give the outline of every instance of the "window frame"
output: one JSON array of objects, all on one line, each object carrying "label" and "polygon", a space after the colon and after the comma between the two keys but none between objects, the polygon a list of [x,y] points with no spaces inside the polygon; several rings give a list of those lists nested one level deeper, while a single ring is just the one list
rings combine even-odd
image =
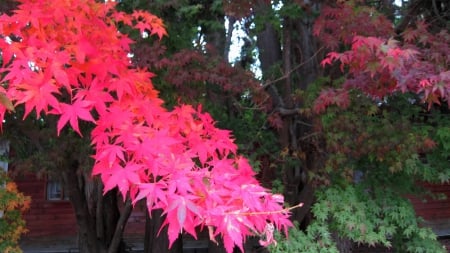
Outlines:
[{"label": "window frame", "polygon": [[[66,194],[67,190],[64,186],[64,185],[60,180],[54,179],[50,176],[47,176],[45,183],[45,200],[51,202],[68,202],[69,200],[68,194]],[[59,194],[58,192],[59,189]],[[55,196],[58,195],[60,196]]]}]

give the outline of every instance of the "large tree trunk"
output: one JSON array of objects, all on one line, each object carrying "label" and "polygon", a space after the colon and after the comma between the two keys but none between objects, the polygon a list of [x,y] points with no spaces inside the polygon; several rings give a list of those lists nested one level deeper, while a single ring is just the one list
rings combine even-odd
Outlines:
[{"label": "large tree trunk", "polygon": [[[271,96],[274,106],[274,110],[280,114],[283,122],[282,127],[278,131],[278,137],[281,147],[291,155],[291,159],[298,159],[298,163],[283,165],[285,191],[284,194],[287,202],[291,205],[295,205],[301,202],[305,203],[302,208],[293,210],[293,219],[307,225],[310,216],[309,210],[313,202],[314,188],[307,176],[309,171],[313,171],[320,167],[323,160],[317,140],[313,139],[312,119],[306,117],[297,112],[303,105],[301,100],[294,100],[293,95],[296,89],[305,90],[317,77],[319,73],[319,67],[316,57],[318,48],[312,35],[313,15],[305,10],[318,10],[318,1],[301,1],[306,13],[301,18],[283,17],[282,34],[277,34],[272,24],[266,23],[264,29],[257,35],[259,54],[263,75],[265,79],[265,87]],[[255,15],[265,15],[272,6],[261,4],[255,11]],[[279,72],[281,76],[270,77],[269,73],[273,73],[274,66],[282,66]],[[282,47],[280,41],[284,42]]]},{"label": "large tree trunk", "polygon": [[125,199],[125,204],[121,213],[117,221],[117,222],[111,224],[114,228],[115,226],[114,232],[111,238],[108,240],[110,243],[108,246],[108,253],[112,253],[125,252],[125,246],[122,237],[123,239],[123,234],[125,227],[126,224],[131,214],[132,210],[132,203],[130,197],[127,197],[126,201]]},{"label": "large tree trunk", "polygon": [[[312,124],[312,119],[299,114],[285,115],[285,133],[282,139],[289,148],[292,154],[304,154],[303,157],[296,166],[285,168],[285,181],[286,189],[285,193],[286,199],[291,205],[295,205],[301,202],[305,203],[303,207],[293,211],[293,218],[307,226],[309,214],[309,210],[313,202],[314,190],[310,181],[307,176],[311,171],[315,171],[321,163],[322,158],[316,140],[307,137],[313,133]],[[283,38],[284,38],[283,53],[283,72],[285,76],[283,91],[283,100],[287,109],[295,109],[303,107],[302,101],[298,100],[294,103],[292,100],[292,92],[297,89],[306,90],[309,85],[314,82],[318,75],[318,63],[315,57],[318,50],[312,33],[313,19],[306,14],[303,18],[295,19],[285,18]]]},{"label": "large tree trunk", "polygon": [[162,210],[152,210],[151,218],[147,211],[146,217],[146,221],[144,243],[144,253],[183,253],[183,245],[181,235],[178,238],[172,245],[169,250],[169,241],[167,231],[167,225],[161,230],[161,226],[163,222],[162,214]]},{"label": "large tree trunk", "polygon": [[77,172],[78,168],[78,162],[73,161],[70,167],[65,170],[63,176],[63,182],[65,185],[68,192],[69,198],[72,204],[75,214],[78,227],[78,246],[80,252],[89,253],[102,253],[105,249],[101,248],[97,240],[95,225],[95,221],[90,214],[83,188],[82,179],[81,181]]},{"label": "large tree trunk", "polygon": [[103,196],[103,186],[100,180],[85,180],[90,176],[85,174],[78,161],[79,155],[73,147],[78,147],[72,141],[71,137],[67,136],[67,141],[62,144],[65,149],[65,164],[61,165],[65,168],[62,173],[62,178],[75,213],[78,229],[78,243],[79,251],[85,253],[121,253],[125,252],[125,244],[123,240],[123,232],[127,221],[131,213],[132,209],[131,200],[127,199],[121,212],[118,207],[117,189],[110,191]]}]

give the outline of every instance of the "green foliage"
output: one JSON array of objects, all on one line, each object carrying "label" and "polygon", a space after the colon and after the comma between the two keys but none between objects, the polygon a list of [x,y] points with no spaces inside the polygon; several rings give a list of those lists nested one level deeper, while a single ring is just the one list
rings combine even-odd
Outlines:
[{"label": "green foliage", "polygon": [[21,234],[26,232],[24,220],[22,218],[22,212],[29,208],[30,198],[23,195],[24,194],[18,192],[16,185],[8,179],[7,174],[0,169],[0,212],[3,212],[3,217],[0,217],[0,252],[7,253],[18,253],[22,252],[19,247],[18,244]]},{"label": "green foliage", "polygon": [[279,31],[281,31],[281,21],[279,16],[276,11],[272,8],[267,8],[261,9],[261,6],[259,11],[258,9],[259,14],[253,17],[253,21],[255,25],[253,31],[255,34],[260,32],[264,30],[267,24],[269,24]]},{"label": "green foliage", "polygon": [[428,228],[420,227],[411,204],[395,192],[381,187],[373,191],[366,188],[362,185],[355,186],[322,188],[317,195],[317,200],[312,209],[315,219],[304,232],[294,227],[289,232],[289,239],[283,238],[279,233],[277,236],[278,246],[272,246],[271,252],[338,252],[333,234],[359,244],[367,244],[371,246],[382,245],[393,249],[397,252],[425,252],[434,253],[445,252],[444,247],[440,245],[432,231]]},{"label": "green foliage", "polygon": [[[399,252],[445,252],[430,229],[421,227],[420,220],[416,215],[412,206],[405,197],[408,194],[423,194],[423,189],[416,184],[421,181],[434,182],[447,182],[450,166],[448,153],[449,129],[448,109],[444,106],[428,111],[416,96],[411,94],[396,94],[381,101],[376,101],[359,92],[354,91],[350,93],[351,104],[346,109],[331,107],[320,117],[328,153],[325,168],[329,181],[322,181],[327,187],[319,188],[316,194],[317,201],[312,209],[318,226],[324,227],[330,231],[357,243],[392,247]],[[323,180],[323,175],[311,174],[318,181]],[[313,85],[309,92],[316,92]]]},{"label": "green foliage", "polygon": [[[381,101],[376,101],[359,92],[351,91],[350,96],[351,104],[346,109],[331,107],[319,117],[324,135],[328,154],[324,170],[319,172],[309,172],[312,179],[325,185],[316,190],[316,201],[312,209],[315,219],[304,232],[294,228],[290,233],[288,240],[282,240],[273,252],[336,252],[336,245],[328,241],[330,235],[338,235],[344,239],[358,244],[381,245],[394,248],[395,252],[446,252],[437,240],[431,229],[422,227],[409,201],[405,198],[405,194],[423,194],[423,189],[417,186],[418,181],[439,182],[447,182],[450,168],[448,144],[450,140],[448,109],[445,105],[428,111],[416,96],[411,94],[396,94]],[[330,79],[325,77],[316,80],[304,94],[306,104],[311,105],[322,87],[330,85]],[[310,231],[323,231],[318,235]],[[335,243],[337,238],[331,238]]]},{"label": "green foliage", "polygon": [[309,225],[306,232],[300,230],[295,228],[298,224],[293,228],[289,229],[289,239],[284,238],[280,233],[276,233],[275,237],[279,244],[270,246],[270,251],[273,253],[295,253],[299,252],[318,253],[337,253],[339,252],[332,238],[330,230],[327,226],[322,226],[319,222],[314,222]]},{"label": "green foliage", "polygon": [[318,202],[314,205],[313,210],[318,222],[329,227],[343,237],[348,238],[354,242],[368,244],[372,246],[381,244],[387,247],[393,246],[395,250],[405,252],[420,252],[420,245],[427,245],[427,250],[422,252],[444,252],[442,246],[437,242],[436,237],[429,228],[423,228],[419,226],[414,210],[409,201],[403,198],[396,192],[384,187],[379,187],[375,189],[371,190],[362,185],[331,188],[319,192],[318,196]]},{"label": "green foliage", "polygon": [[424,131],[429,137],[428,144],[433,148],[425,153],[421,158],[424,162],[419,164],[419,168],[428,172],[427,179],[433,182],[449,182],[450,178],[449,160],[450,156],[450,113],[448,107],[442,106],[442,108],[435,108],[423,115],[427,122],[427,127]]},{"label": "green foliage", "polygon": [[[409,182],[409,187],[413,187],[416,180],[423,180],[433,182],[444,181],[448,180],[449,166],[448,153],[445,149],[446,135],[441,133],[447,133],[446,125],[449,120],[437,119],[439,117],[448,117],[443,114],[439,116],[427,113],[412,95],[406,94],[398,94],[378,103],[358,92],[351,93],[352,104],[346,109],[331,108],[320,118],[327,142],[327,148],[330,152],[327,164],[327,171],[333,174],[337,173],[352,180],[353,171],[356,169],[365,173],[365,177],[374,185],[379,182],[388,183],[390,187],[407,187],[406,182]],[[398,180],[405,182],[405,184],[399,184]]]},{"label": "green foliage", "polygon": [[[262,157],[269,157],[269,160],[275,160],[280,152],[276,137],[272,131],[268,131],[267,115],[256,108],[249,97],[242,96],[239,100],[234,100],[234,105],[231,109],[208,100],[204,102],[205,108],[217,121],[220,128],[224,129],[228,129],[232,131],[241,152],[248,157],[253,168],[258,173],[262,165],[261,164]],[[275,166],[274,164],[270,164],[267,166]]]},{"label": "green foliage", "polygon": [[300,5],[296,3],[286,3],[279,9],[278,14],[282,17],[286,18],[290,18],[295,19],[300,18],[304,15],[305,15],[304,11]]}]

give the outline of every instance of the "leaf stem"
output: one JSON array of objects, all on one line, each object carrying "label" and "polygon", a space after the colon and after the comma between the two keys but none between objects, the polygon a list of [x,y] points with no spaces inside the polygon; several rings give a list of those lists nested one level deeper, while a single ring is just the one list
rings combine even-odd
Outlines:
[{"label": "leaf stem", "polygon": [[271,214],[275,214],[287,212],[296,208],[302,207],[304,203],[300,203],[296,205],[291,207],[285,208],[281,210],[273,211],[252,212],[238,212],[240,211],[227,212],[224,214],[236,214],[249,216],[252,215],[256,215]]}]

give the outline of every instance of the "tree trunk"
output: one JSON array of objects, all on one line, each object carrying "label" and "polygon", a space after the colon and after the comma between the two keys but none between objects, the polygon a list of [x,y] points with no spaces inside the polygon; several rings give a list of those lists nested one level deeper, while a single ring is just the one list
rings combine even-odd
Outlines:
[{"label": "tree trunk", "polygon": [[[320,153],[320,148],[317,140],[313,138],[312,120],[298,113],[299,109],[303,107],[301,99],[293,100],[295,90],[305,90],[311,83],[315,81],[319,73],[319,66],[316,57],[318,48],[312,34],[313,20],[313,10],[317,11],[319,7],[318,1],[300,1],[306,14],[301,17],[283,17],[283,28],[274,28],[272,24],[266,23],[262,32],[257,35],[259,54],[259,58],[261,62],[261,69],[266,82],[265,86],[272,99],[275,111],[279,111],[283,121],[282,127],[278,131],[278,137],[281,147],[289,152],[290,158],[298,163],[287,163],[283,166],[285,191],[284,193],[286,201],[291,205],[295,205],[301,202],[305,203],[303,207],[293,210],[293,219],[297,220],[302,223],[307,223],[310,207],[313,202],[314,188],[308,177],[308,172],[316,170],[322,162],[323,158]],[[271,6],[262,4],[255,9],[255,15],[266,15],[270,10]],[[271,76],[275,66],[281,66],[278,76]],[[277,29],[282,29],[282,34],[276,34]],[[284,42],[282,47],[280,41]]]},{"label": "tree trunk", "polygon": [[112,253],[123,252],[125,251],[124,247],[124,243],[122,239],[123,233],[126,223],[128,220],[132,211],[132,204],[131,200],[128,196],[125,202],[125,204],[119,218],[115,224],[115,228],[114,233],[110,240],[110,244],[108,248],[108,253]]},{"label": "tree trunk", "polygon": [[340,253],[352,253],[353,251],[353,243],[350,239],[341,237],[335,232],[333,232],[332,235],[333,240],[335,241],[336,245],[337,248]]},{"label": "tree trunk", "polygon": [[[284,137],[284,141],[288,142],[289,148],[292,154],[303,154],[303,158],[299,159],[299,164],[285,169],[286,200],[292,205],[297,205],[300,201],[304,203],[303,207],[293,211],[293,218],[303,224],[303,227],[307,226],[309,221],[309,211],[313,202],[314,190],[312,183],[308,177],[308,174],[317,170],[322,163],[323,158],[320,152],[319,140],[309,137],[313,136],[312,119],[303,115],[298,114],[288,115],[286,120],[289,124],[284,131],[289,135]],[[291,93],[283,92],[283,100],[285,101],[287,109],[303,108],[303,101],[300,99],[293,103],[291,102],[292,92],[297,89],[306,90],[311,83],[315,81],[319,73],[319,66],[316,57],[318,50],[312,31],[314,19],[311,15],[307,14],[299,18],[295,19],[285,18],[283,38],[285,42],[283,53],[284,72],[286,77],[284,90]],[[305,6],[307,5],[312,10],[318,10],[318,4],[310,1],[304,2]]]},{"label": "tree trunk", "polygon": [[[219,243],[216,243],[210,240],[208,243],[208,252],[219,253],[227,253],[224,246],[222,238],[218,237],[216,237],[216,241]],[[241,253],[240,249],[236,246],[233,249],[233,253]]]},{"label": "tree trunk", "polygon": [[78,162],[74,161],[71,166],[64,170],[63,177],[63,181],[67,188],[68,194],[74,210],[78,227],[78,246],[80,252],[89,253],[99,253],[104,252],[105,249],[101,249],[101,248],[97,240],[95,225],[95,221],[90,214],[85,195],[83,189],[83,185],[82,181],[77,173],[78,167]]},{"label": "tree trunk", "polygon": [[226,253],[223,243],[221,239],[221,238],[216,237],[216,242],[217,240],[218,244],[210,240],[208,243],[208,252],[221,253]]},{"label": "tree trunk", "polygon": [[[132,209],[131,201],[127,200],[122,212],[118,210],[117,189],[112,190],[103,196],[103,184],[99,181],[93,181],[95,187],[87,187],[85,180],[85,176],[79,164],[76,151],[71,149],[77,145],[70,144],[70,136],[69,141],[64,144],[68,147],[65,151],[65,165],[62,165],[65,169],[62,174],[63,182],[66,187],[68,195],[75,213],[78,229],[78,247],[80,252],[87,253],[120,253],[125,252],[125,244],[122,238],[123,231]],[[93,201],[89,202],[87,196]],[[90,189],[88,194],[86,189]]]},{"label": "tree trunk", "polygon": [[144,253],[183,253],[183,246],[181,233],[178,238],[172,245],[169,250],[169,241],[167,231],[167,226],[162,229],[161,228],[163,221],[162,214],[162,210],[152,210],[151,218],[147,211],[146,217],[146,221],[144,241]]}]

